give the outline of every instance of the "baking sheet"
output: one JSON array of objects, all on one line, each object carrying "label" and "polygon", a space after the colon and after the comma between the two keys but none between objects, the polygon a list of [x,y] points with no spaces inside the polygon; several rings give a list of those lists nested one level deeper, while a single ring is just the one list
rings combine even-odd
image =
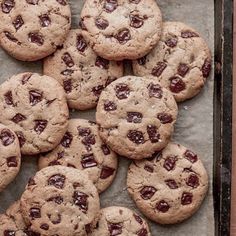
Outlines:
[{"label": "baking sheet", "polygon": [[[192,235],[207,236],[214,236],[214,215],[212,189],[213,169],[213,96],[214,78],[212,73],[200,95],[189,101],[183,103],[179,105],[179,114],[178,121],[176,125],[173,140],[189,147],[200,155],[208,171],[210,179],[210,187],[209,192],[200,210],[190,219],[180,224],[171,226],[161,226],[149,221],[153,236],[167,236],[171,235],[180,236],[188,236]],[[200,0],[196,1],[190,0],[157,0],[162,12],[165,20],[180,21],[187,23],[198,30],[208,43],[212,51],[212,55],[214,55],[214,0]],[[115,180],[113,184],[106,192],[101,195],[101,201],[102,207],[116,205],[125,206],[137,211],[134,203],[129,196],[126,187],[126,181],[127,169],[130,161],[124,158],[120,158],[119,169]],[[20,174],[17,177],[0,195],[0,213],[3,213],[11,203],[20,198],[21,195],[30,176],[33,176],[37,169],[37,158],[33,157],[24,157]],[[0,49],[0,82],[4,81],[13,74],[26,71],[42,72],[42,62],[27,63],[18,61],[13,59]],[[73,14],[72,27],[76,28],[78,24],[80,11],[85,0],[70,0]],[[71,112],[72,117],[86,118],[93,120],[95,119],[94,111],[88,111],[86,112]]]}]

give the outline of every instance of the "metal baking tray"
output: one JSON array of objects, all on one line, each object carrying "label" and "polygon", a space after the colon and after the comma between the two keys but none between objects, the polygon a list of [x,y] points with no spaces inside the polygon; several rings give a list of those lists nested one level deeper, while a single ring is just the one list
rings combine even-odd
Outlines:
[{"label": "metal baking tray", "polygon": [[[230,202],[231,168],[231,156],[232,146],[231,142],[232,134],[232,50],[233,32],[232,28],[233,22],[233,1],[227,0],[157,0],[162,11],[165,20],[180,21],[184,22],[197,29],[207,42],[212,51],[215,64],[215,68],[212,72],[203,91],[197,97],[179,105],[180,112],[173,139],[178,142],[194,150],[201,156],[209,174],[210,180],[210,187],[208,195],[199,211],[192,217],[188,220],[180,224],[171,226],[160,226],[148,220],[153,236],[167,236],[171,235],[180,236],[187,236],[191,235],[204,236],[224,236],[229,235],[230,227]],[[124,158],[120,158],[117,176],[113,184],[106,192],[101,195],[101,201],[102,207],[114,205],[126,206],[136,211],[138,211],[134,203],[129,196],[126,189],[126,179],[127,169],[130,161]],[[23,157],[23,162],[21,170],[17,177],[0,195],[0,213],[4,212],[12,202],[19,199],[29,178],[37,171],[37,157]],[[18,61],[7,55],[4,51],[0,49],[0,84],[14,74],[25,71],[42,72],[42,62],[27,63]],[[80,11],[85,0],[70,0],[73,15],[72,22],[72,28],[77,28],[79,20]],[[95,110],[81,112],[71,112],[71,117],[87,118],[93,120],[95,119]]]}]

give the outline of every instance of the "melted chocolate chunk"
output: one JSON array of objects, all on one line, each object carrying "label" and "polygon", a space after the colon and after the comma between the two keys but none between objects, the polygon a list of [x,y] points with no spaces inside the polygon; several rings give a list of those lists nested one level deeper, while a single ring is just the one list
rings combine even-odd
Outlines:
[{"label": "melted chocolate chunk", "polygon": [[40,209],[35,207],[36,208],[30,208],[30,211],[29,216],[30,216],[32,220],[37,218],[41,218],[41,210]]},{"label": "melted chocolate chunk", "polygon": [[150,98],[153,97],[161,99],[163,95],[163,91],[160,85],[158,84],[156,84],[152,83],[148,85],[149,95]]},{"label": "melted chocolate chunk", "polygon": [[87,47],[87,44],[84,38],[80,33],[78,36],[77,34],[77,41],[76,46],[78,51],[83,52],[84,52]]},{"label": "melted chocolate chunk", "polygon": [[142,121],[143,116],[142,113],[136,112],[127,112],[127,122],[132,123],[141,123]]},{"label": "melted chocolate chunk", "polygon": [[26,120],[26,117],[23,115],[19,113],[17,113],[11,120],[15,123],[17,124],[18,123],[24,120]]},{"label": "melted chocolate chunk", "polygon": [[96,66],[102,69],[108,69],[109,67],[109,61],[105,59],[98,56],[97,56],[95,64]]},{"label": "melted chocolate chunk", "polygon": [[130,90],[127,84],[121,83],[120,83],[116,85],[115,90],[117,98],[121,100],[124,99],[128,98],[129,94],[130,94]]},{"label": "melted chocolate chunk", "polygon": [[170,171],[174,169],[176,165],[176,161],[178,160],[176,156],[170,156],[166,158],[163,166],[167,171]]},{"label": "melted chocolate chunk", "polygon": [[177,45],[178,41],[178,38],[177,37],[173,37],[168,39],[165,41],[165,44],[169,47],[173,48]]},{"label": "melted chocolate chunk", "polygon": [[104,143],[101,147],[102,151],[103,151],[104,155],[109,155],[111,153],[109,147],[105,144]]},{"label": "melted chocolate chunk", "polygon": [[145,55],[144,57],[137,59],[138,64],[141,65],[145,65],[146,63],[146,59],[147,59]]},{"label": "melted chocolate chunk", "polygon": [[26,140],[22,132],[20,131],[16,131],[16,134],[18,138],[20,145],[21,148],[26,142]]},{"label": "melted chocolate chunk", "polygon": [[193,152],[189,150],[186,150],[185,154],[184,152],[184,157],[192,163],[194,163],[198,161],[198,159],[197,155]]},{"label": "melted chocolate chunk", "polygon": [[4,94],[4,98],[7,105],[14,105],[13,100],[12,92],[10,91],[8,91],[8,92]]},{"label": "melted chocolate chunk", "polygon": [[70,93],[72,90],[72,80],[70,79],[68,80],[63,81],[63,86],[66,93]]},{"label": "melted chocolate chunk", "polygon": [[21,27],[24,23],[23,19],[22,19],[21,15],[18,15],[12,23],[14,26],[16,30],[20,29]]},{"label": "melted chocolate chunk", "polygon": [[162,122],[160,123],[165,124],[172,123],[173,121],[172,115],[171,115],[167,113],[159,113],[157,116],[157,118]]},{"label": "melted chocolate chunk", "polygon": [[118,5],[117,0],[105,0],[104,6],[103,7],[106,11],[106,12],[110,13],[114,11],[117,7]]},{"label": "melted chocolate chunk", "polygon": [[147,229],[141,228],[143,229],[139,230],[136,234],[139,236],[147,236],[148,234],[148,233]]},{"label": "melted chocolate chunk", "polygon": [[104,30],[109,26],[109,22],[105,19],[100,17],[95,20],[95,24],[99,29]]},{"label": "melted chocolate chunk", "polygon": [[189,70],[189,66],[187,64],[181,63],[180,62],[178,69],[178,75],[182,76],[183,77],[187,74]]},{"label": "melted chocolate chunk", "polygon": [[130,30],[126,28],[125,29],[121,29],[115,36],[115,37],[119,42],[120,44],[124,44],[128,42],[131,38]]},{"label": "melted chocolate chunk", "polygon": [[86,136],[82,139],[82,143],[86,146],[94,145],[96,143],[95,136],[93,134],[89,134],[91,135]]},{"label": "melted chocolate chunk", "polygon": [[137,222],[141,225],[143,224],[143,221],[141,217],[135,214],[133,214],[134,217]]},{"label": "melted chocolate chunk", "polygon": [[100,178],[102,179],[106,179],[113,175],[115,171],[116,170],[110,167],[104,166],[103,166],[101,171]]},{"label": "melted chocolate chunk", "polygon": [[181,33],[181,37],[183,38],[187,38],[198,37],[200,36],[196,33],[188,30],[186,31],[182,31]]},{"label": "melted chocolate chunk", "polygon": [[51,20],[49,16],[47,15],[49,14],[44,14],[40,16],[39,17],[41,26],[43,27],[47,27],[51,24]]},{"label": "melted chocolate chunk", "polygon": [[65,53],[62,55],[62,59],[67,66],[69,67],[73,67],[74,66],[74,62],[71,56],[67,51],[66,53]]},{"label": "melted chocolate chunk", "polygon": [[38,233],[33,231],[28,228],[24,230],[24,233],[28,236],[42,236]]},{"label": "melted chocolate chunk", "polygon": [[37,5],[39,1],[40,0],[26,0],[27,3],[33,5]]},{"label": "melted chocolate chunk", "polygon": [[17,167],[18,165],[18,164],[16,156],[10,156],[12,157],[8,157],[7,160],[7,166],[10,167]]},{"label": "melted chocolate chunk", "polygon": [[147,163],[144,167],[145,170],[151,173],[155,172],[154,171],[154,170],[153,166],[147,165]]},{"label": "melted chocolate chunk", "polygon": [[42,92],[36,90],[33,90],[29,91],[29,100],[31,105],[33,106],[42,101],[43,98],[42,93]]},{"label": "melted chocolate chunk", "polygon": [[8,146],[14,142],[15,138],[14,134],[8,129],[3,129],[0,134],[0,139],[2,143],[2,145],[7,146]]},{"label": "melted chocolate chunk", "polygon": [[73,138],[72,134],[68,132],[67,131],[61,141],[61,145],[66,148],[69,148],[72,142]]},{"label": "melted chocolate chunk", "polygon": [[89,128],[78,127],[77,129],[78,129],[79,136],[83,137],[87,136],[91,134],[91,129]]},{"label": "melted chocolate chunk", "polygon": [[152,143],[156,143],[159,142],[160,138],[160,134],[158,132],[157,127],[152,125],[148,125],[147,127],[147,131],[149,138]]},{"label": "melted chocolate chunk", "polygon": [[211,70],[211,60],[210,59],[206,59],[204,62],[203,66],[202,67],[202,73],[204,78],[205,78],[209,77]]},{"label": "melted chocolate chunk", "polygon": [[81,164],[84,169],[87,168],[89,168],[94,167],[98,165],[97,160],[96,162],[95,158],[93,154],[87,154],[82,156]]},{"label": "melted chocolate chunk", "polygon": [[89,196],[86,194],[82,192],[76,191],[74,191],[73,197],[73,201],[76,206],[80,206],[79,207],[82,211],[82,212],[86,213],[88,209],[88,202],[87,200]]},{"label": "melted chocolate chunk", "polygon": [[138,15],[132,15],[131,13],[130,18],[130,26],[135,28],[139,28],[143,26],[144,22],[144,19]]},{"label": "melted chocolate chunk", "polygon": [[18,41],[10,32],[6,31],[4,31],[5,36],[11,41],[17,43],[18,43]]},{"label": "melted chocolate chunk", "polygon": [[141,196],[144,200],[148,200],[151,199],[156,192],[158,190],[154,187],[150,186],[145,186],[145,188],[144,186],[140,192]]},{"label": "melted chocolate chunk", "polygon": [[182,195],[181,200],[181,204],[184,205],[188,205],[192,203],[193,195],[194,194],[190,193],[184,192]]},{"label": "melted chocolate chunk", "polygon": [[4,230],[3,236],[15,236],[16,235],[16,231],[12,230],[8,229],[10,230]]},{"label": "melted chocolate chunk", "polygon": [[63,189],[64,187],[65,180],[66,178],[65,176],[60,174],[58,174],[51,176],[48,180],[48,185],[52,185],[57,188],[59,189]]},{"label": "melted chocolate chunk", "polygon": [[14,8],[15,5],[15,1],[13,0],[3,0],[1,5],[2,9],[2,12],[7,14],[11,12],[10,11]]},{"label": "melted chocolate chunk", "polygon": [[87,234],[92,233],[92,228],[91,224],[87,224],[86,226],[85,224],[85,230]]},{"label": "melted chocolate chunk", "polygon": [[22,85],[26,84],[28,82],[32,75],[32,73],[27,73],[23,75],[22,78]]},{"label": "melted chocolate chunk", "polygon": [[134,130],[130,130],[127,135],[128,139],[134,143],[138,145],[141,144],[143,144],[145,141],[143,133],[140,131]]},{"label": "melted chocolate chunk", "polygon": [[106,101],[104,104],[104,110],[107,111],[112,111],[117,110],[117,106],[114,102],[110,101]]},{"label": "melted chocolate chunk", "polygon": [[74,72],[74,70],[70,69],[65,69],[67,70],[63,70],[61,73],[62,75],[67,76],[71,76]]},{"label": "melted chocolate chunk", "polygon": [[179,93],[184,90],[185,90],[186,86],[185,82],[180,78],[175,76],[173,77],[172,77],[168,80],[170,80],[170,85],[169,87],[171,92],[175,93]]},{"label": "melted chocolate chunk", "polygon": [[47,127],[48,121],[46,120],[36,120],[34,121],[35,123],[34,129],[37,134],[41,134],[45,129]]},{"label": "melted chocolate chunk", "polygon": [[187,185],[193,188],[197,188],[198,187],[200,183],[199,184],[199,179],[197,175],[193,174],[191,174],[187,180],[186,183]]},{"label": "melted chocolate chunk", "polygon": [[28,34],[29,40],[29,41],[38,45],[38,46],[42,46],[44,44],[44,40],[42,35],[38,33],[30,33]]},{"label": "melted chocolate chunk", "polygon": [[178,185],[175,180],[171,179],[169,179],[165,181],[166,185],[171,189],[177,189],[178,187]]},{"label": "melted chocolate chunk", "polygon": [[158,62],[156,66],[152,69],[152,75],[157,77],[161,76],[161,75],[166,68],[167,66],[165,62]]},{"label": "melted chocolate chunk", "polygon": [[45,223],[41,225],[40,228],[47,231],[49,229],[49,225]]},{"label": "melted chocolate chunk", "polygon": [[109,223],[108,221],[108,228],[110,235],[110,236],[114,236],[122,234],[122,230],[123,226],[121,223]]},{"label": "melted chocolate chunk", "polygon": [[163,200],[159,202],[156,204],[156,209],[161,212],[164,213],[168,212],[168,211],[170,208],[169,204],[165,201]]}]

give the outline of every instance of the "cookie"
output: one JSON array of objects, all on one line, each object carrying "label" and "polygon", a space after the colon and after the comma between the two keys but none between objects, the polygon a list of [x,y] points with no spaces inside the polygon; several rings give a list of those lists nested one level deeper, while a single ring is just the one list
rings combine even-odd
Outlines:
[{"label": "cookie", "polygon": [[4,49],[12,56],[19,60],[28,61],[33,61],[41,59],[51,54],[63,43],[71,25],[71,14],[69,5],[67,0],[46,0],[48,1],[40,0],[0,0],[0,16],[1,20],[0,25],[0,43],[3,49]]},{"label": "cookie", "polygon": [[100,127],[100,134],[103,140],[116,152],[123,156],[133,159],[140,159],[149,157],[154,153],[164,148],[168,143],[171,135],[173,131],[173,127],[176,121],[178,109],[174,98],[170,92],[151,79],[132,76],[126,76],[115,81],[108,86],[102,93],[97,106],[96,119]]},{"label": "cookie", "polygon": [[201,90],[210,74],[211,68],[211,52],[205,41],[200,36],[198,32],[185,24],[178,22],[165,22],[163,25],[163,31],[161,39],[155,48],[147,55],[133,62],[133,66],[134,74],[138,76],[145,76],[147,75],[152,76],[164,87],[171,91],[178,102],[184,101],[197,95]]},{"label": "cookie", "polygon": [[76,169],[59,166],[54,166],[52,167],[47,167],[36,173],[35,177],[31,178],[21,199],[21,211],[25,221],[29,228],[34,231],[46,236],[55,235],[55,233],[59,236],[82,236],[87,235],[86,233],[90,232],[97,222],[99,214],[100,206],[98,193],[96,188],[88,178],[86,174]]},{"label": "cookie", "polygon": [[3,113],[0,117],[0,122],[6,125],[14,131],[18,137],[20,144],[22,154],[31,155],[49,151],[56,147],[60,142],[67,129],[69,112],[66,101],[64,90],[56,80],[50,77],[28,72],[15,75],[0,85],[0,109]]},{"label": "cookie", "polygon": [[113,207],[108,207],[101,210],[101,216],[96,229],[91,235],[92,236],[99,236],[97,235],[106,236],[116,235],[125,236],[151,236],[148,225],[144,219],[139,216],[139,215],[127,208],[116,206],[111,206]]},{"label": "cookie", "polygon": [[28,229],[26,226],[20,211],[20,201],[16,201],[18,202],[13,203],[7,210],[5,214],[0,215],[0,235],[9,236],[40,236],[40,235]]},{"label": "cookie", "polygon": [[15,133],[7,127],[1,124],[0,125],[0,192],[11,182],[12,182],[18,173],[20,169],[21,163],[21,158],[20,147],[18,139]]},{"label": "cookie", "polygon": [[199,208],[208,190],[208,178],[207,173],[200,159],[195,153],[183,146],[175,143],[170,143],[162,152],[158,153],[151,159],[133,162],[129,168],[127,180],[128,191],[138,207],[147,217],[156,222],[162,224],[171,224],[178,223],[192,216]]},{"label": "cookie", "polygon": [[100,56],[109,60],[137,59],[145,55],[156,45],[160,38],[162,29],[162,17],[161,12],[155,0],[104,0],[98,1],[90,0],[86,0],[81,13],[81,20],[83,27],[86,31],[86,36],[89,40],[94,51]]},{"label": "cookie", "polygon": [[61,141],[60,145],[56,147],[53,151],[45,155],[42,155],[39,160],[39,168],[41,169],[47,167],[47,166],[60,165],[76,168],[83,171],[87,173],[90,178],[94,183],[100,193],[109,187],[113,180],[115,176],[117,167],[117,156],[107,145],[103,143],[99,135],[98,126],[93,122],[81,119],[71,119],[69,122],[69,126],[67,131]]},{"label": "cookie", "polygon": [[82,30],[78,29],[79,30],[71,30],[62,48],[57,50],[53,55],[44,60],[44,74],[57,79],[64,88],[66,94],[69,107],[74,109],[85,110],[95,107],[101,92],[108,84],[118,78],[123,76],[123,67],[122,62],[109,61],[98,56],[93,51],[84,37],[84,34]]}]

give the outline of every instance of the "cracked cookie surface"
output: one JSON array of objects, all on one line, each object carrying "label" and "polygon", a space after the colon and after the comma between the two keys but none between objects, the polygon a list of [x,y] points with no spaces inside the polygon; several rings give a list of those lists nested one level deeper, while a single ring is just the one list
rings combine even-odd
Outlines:
[{"label": "cracked cookie surface", "polygon": [[91,235],[92,236],[96,236],[100,235],[105,236],[117,235],[124,236],[151,236],[148,225],[145,220],[138,215],[138,214],[127,208],[116,206],[112,206],[102,209],[101,208],[101,213],[100,220],[99,220],[97,228],[95,230]]},{"label": "cracked cookie surface", "polygon": [[167,144],[173,131],[173,127],[176,121],[178,110],[178,108],[174,98],[170,92],[151,79],[132,76],[126,76],[115,81],[105,88],[100,97],[97,108],[96,117],[97,122],[100,127],[100,133],[101,137],[115,152],[132,159],[138,159],[147,158],[157,151],[163,149]]},{"label": "cracked cookie surface", "polygon": [[128,172],[127,181],[128,191],[138,207],[147,217],[156,222],[162,224],[173,224],[178,223],[190,217],[197,211],[205,197],[208,189],[208,175],[199,157],[195,153],[181,145],[173,143],[169,143],[167,147],[163,151],[158,153],[150,159],[140,161],[136,161],[131,164]]},{"label": "cracked cookie surface", "polygon": [[18,139],[16,135],[12,130],[5,126],[1,124],[0,125],[0,192],[11,182],[12,182],[18,173],[20,169],[21,163],[21,158],[20,147]]},{"label": "cracked cookie surface", "polygon": [[40,0],[0,0],[0,16],[1,20],[0,25],[0,44],[10,55],[20,60],[27,61],[34,61],[45,57],[56,51],[57,47],[63,43],[71,25],[71,16],[70,7],[67,0],[46,0],[48,1]]},{"label": "cracked cookie surface", "polygon": [[58,236],[83,236],[92,231],[96,224],[99,216],[100,206],[98,193],[96,188],[84,172],[72,168],[59,166],[54,166],[52,167],[47,167],[36,173],[34,177],[30,179],[25,191],[21,198],[21,212],[27,225],[29,225],[29,229],[46,236],[55,235],[55,231]]},{"label": "cracked cookie surface", "polygon": [[116,79],[123,76],[123,66],[122,62],[109,61],[96,55],[89,45],[88,41],[85,39],[83,30],[78,29],[76,30],[71,30],[62,48],[57,50],[53,55],[44,60],[44,74],[57,79],[64,88],[66,94],[69,107],[72,108],[82,110],[90,109],[96,106],[99,97],[103,89],[110,83]]},{"label": "cracked cookie surface", "polygon": [[12,77],[0,85],[0,108],[3,112],[0,118],[0,122],[6,125],[14,131],[18,137],[22,154],[28,155],[32,155],[51,150],[59,144],[61,139],[65,133],[67,128],[69,112],[66,101],[64,90],[56,80],[50,77],[41,75],[34,73],[27,72],[12,76]]},{"label": "cracked cookie surface", "polygon": [[162,18],[160,10],[155,0],[100,0],[102,1],[87,0],[84,5],[81,15],[82,24],[87,33],[86,35],[91,43],[93,50],[100,56],[110,60],[137,59],[147,54],[157,43],[159,41],[162,29]]},{"label": "cracked cookie surface", "polygon": [[53,151],[45,155],[42,155],[39,160],[39,168],[41,169],[48,166],[57,165],[61,165],[76,168],[83,171],[87,173],[91,180],[93,181],[99,192],[101,192],[108,188],[112,182],[115,176],[117,167],[117,155],[104,143],[102,141],[99,134],[98,126],[93,122],[81,119],[70,119],[69,122],[68,130],[62,139],[60,145],[56,147]]},{"label": "cracked cookie surface", "polygon": [[133,66],[134,74],[138,76],[145,76],[147,75],[152,76],[164,87],[171,91],[178,102],[184,101],[197,95],[201,90],[210,74],[211,68],[211,53],[209,48],[203,38],[201,38],[198,32],[185,24],[178,22],[165,22],[163,25],[163,30],[161,39],[155,48],[147,55],[133,62]]}]

